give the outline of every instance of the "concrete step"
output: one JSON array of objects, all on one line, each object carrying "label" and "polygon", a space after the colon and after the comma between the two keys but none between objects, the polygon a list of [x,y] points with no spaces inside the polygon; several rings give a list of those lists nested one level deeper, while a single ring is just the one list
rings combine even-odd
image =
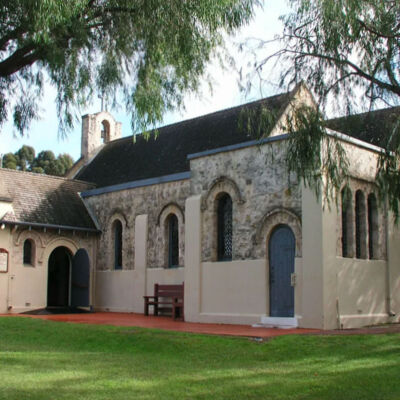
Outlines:
[{"label": "concrete step", "polygon": [[288,329],[297,328],[298,326],[298,318],[296,317],[278,317],[262,316],[261,318],[261,322],[257,324],[254,324],[253,327],[274,328],[284,329]]}]

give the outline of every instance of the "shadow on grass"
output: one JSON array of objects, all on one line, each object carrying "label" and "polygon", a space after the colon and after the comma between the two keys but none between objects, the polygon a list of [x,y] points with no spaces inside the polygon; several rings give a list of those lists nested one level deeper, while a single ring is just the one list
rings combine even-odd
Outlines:
[{"label": "shadow on grass", "polygon": [[400,398],[400,389],[397,383],[400,372],[400,335],[336,336],[332,337],[290,336],[277,338],[266,343],[255,343],[246,339],[206,336],[139,329],[76,325],[53,323],[14,318],[17,322],[4,323],[0,318],[1,337],[0,344],[0,399],[36,399],[211,399],[391,399]]}]

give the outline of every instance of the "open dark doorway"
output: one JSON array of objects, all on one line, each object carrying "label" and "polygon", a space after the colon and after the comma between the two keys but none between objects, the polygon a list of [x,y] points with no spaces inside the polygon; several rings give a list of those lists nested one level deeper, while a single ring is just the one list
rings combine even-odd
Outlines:
[{"label": "open dark doorway", "polygon": [[47,307],[69,307],[70,287],[70,277],[71,255],[70,251],[65,247],[61,247],[54,249],[50,255],[48,263],[48,279],[47,302]]}]

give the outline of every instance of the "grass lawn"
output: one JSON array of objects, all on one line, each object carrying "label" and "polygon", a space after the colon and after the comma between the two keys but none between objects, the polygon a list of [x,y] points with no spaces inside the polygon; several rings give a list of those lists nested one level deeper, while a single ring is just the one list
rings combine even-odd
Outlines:
[{"label": "grass lawn", "polygon": [[400,335],[332,336],[286,336],[260,343],[244,338],[218,337],[134,328],[72,324],[13,317],[2,317],[0,323],[0,399],[14,400],[35,399],[113,399],[279,399],[400,399]]}]

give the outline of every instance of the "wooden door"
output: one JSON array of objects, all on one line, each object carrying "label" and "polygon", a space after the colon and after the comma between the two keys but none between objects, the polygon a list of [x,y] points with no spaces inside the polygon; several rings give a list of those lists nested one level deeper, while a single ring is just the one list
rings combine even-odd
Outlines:
[{"label": "wooden door", "polygon": [[294,272],[295,246],[295,238],[291,229],[285,225],[281,225],[274,230],[269,241],[269,270],[270,316],[275,317],[294,317],[294,289],[291,284],[291,276]]}]

